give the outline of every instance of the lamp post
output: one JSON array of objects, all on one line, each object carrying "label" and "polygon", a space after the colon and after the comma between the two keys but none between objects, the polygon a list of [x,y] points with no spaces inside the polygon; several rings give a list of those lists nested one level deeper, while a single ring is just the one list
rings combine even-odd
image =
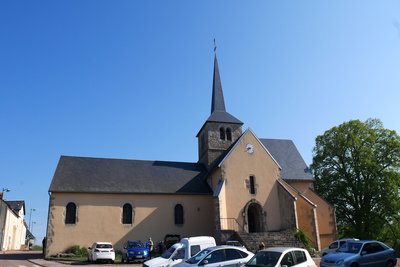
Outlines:
[{"label": "lamp post", "polygon": [[12,191],[8,188],[3,188],[2,191],[2,196],[4,200],[4,194],[5,192],[9,192]]},{"label": "lamp post", "polygon": [[35,208],[31,208],[30,210],[29,225],[29,229],[31,232],[31,221],[32,211],[36,211],[36,209]]},{"label": "lamp post", "polygon": [[34,221],[33,221],[31,226],[32,228],[32,229],[30,229],[32,236],[33,234],[33,229],[33,225],[37,223]]}]

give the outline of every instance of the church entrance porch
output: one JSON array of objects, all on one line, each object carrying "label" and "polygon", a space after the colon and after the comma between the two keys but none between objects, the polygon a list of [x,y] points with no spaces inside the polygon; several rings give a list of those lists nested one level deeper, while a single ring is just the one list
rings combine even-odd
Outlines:
[{"label": "church entrance porch", "polygon": [[250,202],[246,204],[244,212],[244,228],[245,232],[252,233],[266,232],[266,214],[264,210],[263,212],[262,206],[255,200],[251,200]]}]

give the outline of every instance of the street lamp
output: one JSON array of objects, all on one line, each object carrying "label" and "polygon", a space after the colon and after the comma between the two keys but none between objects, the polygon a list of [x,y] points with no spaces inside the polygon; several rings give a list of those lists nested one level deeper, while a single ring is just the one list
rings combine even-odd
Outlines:
[{"label": "street lamp", "polygon": [[33,236],[33,225],[37,223],[34,221],[33,220],[31,227],[32,225],[32,229],[30,231]]},{"label": "street lamp", "polygon": [[2,196],[4,200],[4,192],[8,192],[12,191],[8,188],[3,188],[2,191]]},{"label": "street lamp", "polygon": [[31,230],[31,221],[32,211],[36,211],[36,209],[35,208],[31,208],[30,210],[29,225],[29,230]]}]

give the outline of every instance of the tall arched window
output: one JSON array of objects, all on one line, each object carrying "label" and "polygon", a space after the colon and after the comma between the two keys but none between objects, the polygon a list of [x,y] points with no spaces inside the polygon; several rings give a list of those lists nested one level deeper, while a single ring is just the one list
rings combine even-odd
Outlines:
[{"label": "tall arched window", "polygon": [[76,222],[76,204],[72,202],[71,202],[67,204],[66,209],[65,224],[75,224]]},{"label": "tall arched window", "polygon": [[127,203],[123,205],[123,209],[122,224],[132,224],[132,205],[131,205],[128,203]]},{"label": "tall arched window", "polygon": [[183,216],[183,206],[181,204],[177,204],[176,206],[175,204],[174,214],[175,220],[175,224],[180,225],[182,225],[184,223]]},{"label": "tall arched window", "polygon": [[221,140],[225,140],[225,130],[222,126],[220,129],[220,138]]},{"label": "tall arched window", "polygon": [[227,140],[232,141],[232,132],[230,128],[227,128],[226,130],[226,134]]}]

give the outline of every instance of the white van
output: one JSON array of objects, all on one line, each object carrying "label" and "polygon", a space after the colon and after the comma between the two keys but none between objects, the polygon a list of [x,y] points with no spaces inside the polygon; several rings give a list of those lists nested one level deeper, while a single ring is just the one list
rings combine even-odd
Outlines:
[{"label": "white van", "polygon": [[177,243],[172,246],[164,253],[159,257],[149,260],[143,263],[143,267],[170,267],[175,265],[183,261],[188,259],[196,254],[200,251],[206,248],[216,246],[215,238],[208,236],[199,236],[197,237],[182,238],[179,243]]}]

